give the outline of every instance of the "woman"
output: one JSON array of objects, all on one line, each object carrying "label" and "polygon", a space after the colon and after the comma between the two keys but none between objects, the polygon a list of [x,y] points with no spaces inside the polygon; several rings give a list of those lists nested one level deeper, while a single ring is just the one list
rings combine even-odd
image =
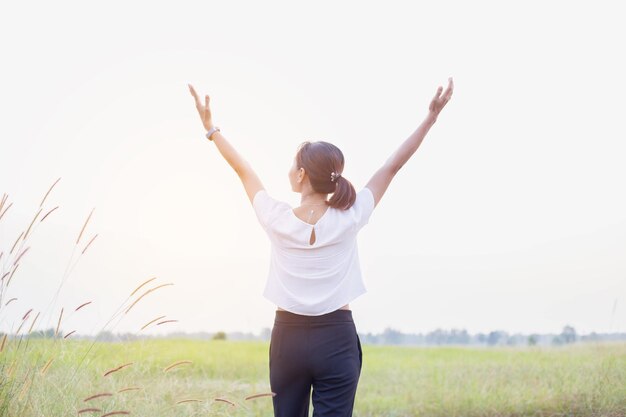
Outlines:
[{"label": "woman", "polygon": [[222,155],[240,177],[259,222],[267,234],[271,244],[271,262],[263,295],[277,305],[269,350],[270,385],[273,393],[274,415],[284,417],[308,417],[309,397],[313,388],[312,399],[315,416],[351,416],[362,363],[361,345],[348,303],[366,292],[361,276],[356,239],[359,230],[364,226],[395,175],[414,153],[452,95],[454,82],[450,79],[446,91],[440,86],[430,104],[426,118],[372,177],[363,189],[357,193],[351,183],[343,177],[344,157],[337,147],[327,142],[304,142],[299,146],[288,174],[292,190],[301,194],[301,205],[295,208],[270,196],[249,163],[241,157],[213,123],[207,94],[203,105],[193,87],[189,87],[209,140],[213,141]]}]

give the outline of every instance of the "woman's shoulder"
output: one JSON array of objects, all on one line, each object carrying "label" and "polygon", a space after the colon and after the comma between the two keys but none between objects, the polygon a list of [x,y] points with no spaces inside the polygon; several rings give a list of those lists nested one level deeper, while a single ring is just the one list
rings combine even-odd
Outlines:
[{"label": "woman's shoulder", "polygon": [[292,207],[288,203],[282,200],[276,198],[271,195],[265,188],[260,188],[255,194],[252,201],[253,206],[259,205],[270,206],[274,206],[279,205]]},{"label": "woman's shoulder", "polygon": [[254,198],[253,196],[252,204],[259,221],[263,227],[267,227],[279,214],[291,209],[291,206],[287,203],[273,197],[264,189],[261,189],[256,192]]},{"label": "woman's shoulder", "polygon": [[371,190],[367,187],[363,187],[360,191],[357,192],[355,201],[353,205],[351,206],[357,227],[357,231],[366,224],[367,224],[372,213],[375,207],[375,202],[373,194]]}]

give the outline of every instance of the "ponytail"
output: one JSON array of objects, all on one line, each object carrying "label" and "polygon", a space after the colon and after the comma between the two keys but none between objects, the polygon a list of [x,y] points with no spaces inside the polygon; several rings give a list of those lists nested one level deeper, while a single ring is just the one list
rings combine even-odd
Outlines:
[{"label": "ponytail", "polygon": [[341,209],[346,210],[350,208],[354,203],[356,199],[356,191],[351,182],[346,179],[341,175],[336,181],[336,188],[332,196],[329,200],[328,205],[332,207]]}]

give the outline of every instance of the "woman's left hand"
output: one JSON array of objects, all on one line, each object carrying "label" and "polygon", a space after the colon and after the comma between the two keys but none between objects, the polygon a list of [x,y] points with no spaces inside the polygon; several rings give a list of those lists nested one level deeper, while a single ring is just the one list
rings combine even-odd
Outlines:
[{"label": "woman's left hand", "polygon": [[188,84],[189,89],[191,94],[194,98],[196,107],[202,122],[206,130],[209,130],[213,125],[211,113],[209,106],[209,101],[210,99],[208,95],[205,95],[205,104],[203,105],[200,100],[195,90],[191,84]]},{"label": "woman's left hand", "polygon": [[429,111],[436,119],[439,114],[443,108],[448,102],[451,98],[453,92],[454,86],[452,77],[449,77],[448,80],[449,81],[447,89],[442,93],[443,87],[439,86],[436,93],[429,106]]}]

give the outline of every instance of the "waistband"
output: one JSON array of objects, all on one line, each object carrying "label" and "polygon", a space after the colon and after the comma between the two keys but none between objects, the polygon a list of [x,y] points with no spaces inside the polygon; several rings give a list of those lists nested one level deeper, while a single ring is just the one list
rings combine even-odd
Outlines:
[{"label": "waistband", "polygon": [[321,315],[314,316],[302,315],[286,311],[276,310],[275,323],[290,324],[324,323],[348,322],[353,322],[352,310],[339,309],[332,312]]}]

